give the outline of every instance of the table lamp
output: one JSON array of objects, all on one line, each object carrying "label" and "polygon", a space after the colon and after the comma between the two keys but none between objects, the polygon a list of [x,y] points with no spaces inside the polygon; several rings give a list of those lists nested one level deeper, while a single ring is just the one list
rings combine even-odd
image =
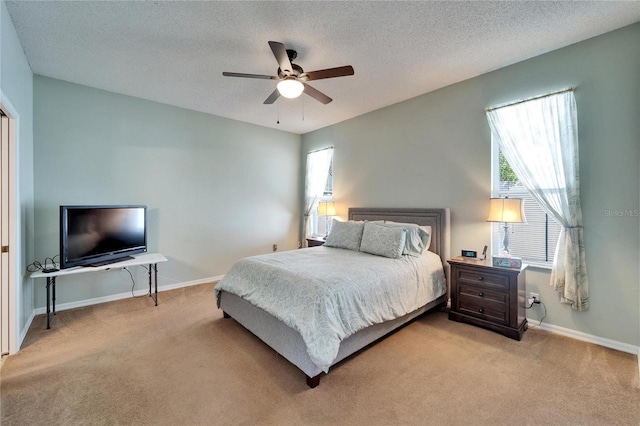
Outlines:
[{"label": "table lamp", "polygon": [[[503,245],[502,250],[501,257],[494,257],[493,264],[496,266],[507,266],[515,267],[519,262],[521,266],[521,259],[511,257],[509,243],[509,223],[525,223],[526,220],[523,208],[523,200],[518,198],[490,198],[489,213],[487,219],[488,222],[502,222],[504,231]],[[506,260],[511,258],[515,261],[513,262]]]}]

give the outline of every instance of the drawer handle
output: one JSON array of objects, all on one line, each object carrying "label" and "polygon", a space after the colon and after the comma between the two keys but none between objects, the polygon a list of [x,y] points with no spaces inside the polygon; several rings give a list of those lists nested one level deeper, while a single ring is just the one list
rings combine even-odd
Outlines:
[{"label": "drawer handle", "polygon": [[484,313],[484,309],[481,307],[480,309],[479,307],[479,311],[478,309],[479,313]]},{"label": "drawer handle", "polygon": [[480,281],[484,281],[484,277],[482,276],[478,276],[478,280]]},{"label": "drawer handle", "polygon": [[478,293],[479,297],[483,297],[484,295],[484,293],[482,292],[480,292]]}]

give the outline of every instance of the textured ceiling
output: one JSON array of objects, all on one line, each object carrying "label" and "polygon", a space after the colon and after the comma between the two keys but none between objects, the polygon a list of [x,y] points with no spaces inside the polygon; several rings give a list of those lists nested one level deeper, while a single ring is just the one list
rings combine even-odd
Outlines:
[{"label": "textured ceiling", "polygon": [[[481,2],[477,1],[409,2],[252,2],[79,1],[7,1],[6,5],[33,72],[41,75],[300,134],[333,124],[597,35],[640,21],[640,2],[561,1]],[[277,63],[268,45],[269,40],[279,41],[299,52],[296,62],[307,71],[350,65],[356,70],[354,76],[315,81],[310,84],[335,100],[325,106],[306,95],[294,100],[281,98],[270,106],[262,103],[275,88],[276,81],[223,77],[222,71],[276,75]]]}]

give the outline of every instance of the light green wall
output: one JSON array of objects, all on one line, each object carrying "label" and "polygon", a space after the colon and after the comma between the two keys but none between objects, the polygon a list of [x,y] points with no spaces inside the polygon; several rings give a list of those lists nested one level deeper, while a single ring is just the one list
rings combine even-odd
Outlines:
[{"label": "light green wall", "polygon": [[[465,249],[481,250],[490,239],[490,226],[485,222],[490,194],[490,134],[484,108],[575,85],[579,124],[581,193],[592,307],[586,312],[577,312],[559,303],[556,293],[549,286],[549,271],[532,269],[526,273],[528,290],[540,293],[547,310],[546,323],[637,346],[640,342],[640,302],[639,289],[640,229],[638,216],[611,217],[606,211],[639,210],[640,180],[640,24],[636,24],[445,88],[317,131],[303,135],[302,159],[309,150],[334,145],[334,196],[341,215],[345,218],[348,207],[450,207],[452,215],[452,253]],[[540,319],[542,308],[530,310],[529,318]]]},{"label": "light green wall", "polygon": [[0,91],[2,95],[1,102],[13,108],[18,127],[17,132],[17,161],[16,168],[18,176],[17,195],[18,204],[13,210],[17,219],[17,247],[12,247],[17,258],[16,294],[15,294],[18,313],[17,335],[20,340],[24,337],[25,329],[33,312],[33,299],[31,282],[25,268],[33,260],[34,248],[33,242],[34,234],[33,199],[34,195],[33,184],[33,75],[22,48],[4,2],[0,2]]},{"label": "light green wall", "polygon": [[[170,261],[159,265],[159,285],[163,286],[223,275],[234,261],[244,256],[271,252],[274,242],[282,250],[297,248],[299,216],[300,136],[227,119],[108,92],[36,75],[34,81],[35,197],[36,201],[35,228],[36,259],[42,260],[59,252],[59,204],[146,204],[148,208],[150,252],[162,252]],[[66,303],[126,292],[132,287],[127,272],[108,272],[60,278],[56,303]],[[44,286],[37,286],[35,296],[36,306],[45,306]],[[139,271],[137,290],[145,285],[144,271]]]}]

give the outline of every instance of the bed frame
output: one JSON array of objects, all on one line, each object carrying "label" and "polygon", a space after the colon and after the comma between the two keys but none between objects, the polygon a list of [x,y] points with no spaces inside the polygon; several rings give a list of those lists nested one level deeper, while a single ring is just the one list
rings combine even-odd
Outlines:
[{"label": "bed frame", "polygon": [[[234,319],[306,374],[307,386],[313,388],[319,385],[322,370],[312,362],[307,352],[306,346],[300,334],[270,314],[233,294],[224,291],[220,292],[220,307],[223,311],[224,317]],[[421,225],[430,225],[432,229],[432,238],[429,250],[439,255],[442,260],[448,280],[447,260],[450,253],[450,213],[448,209],[370,208],[349,208],[349,220],[384,220],[414,223]],[[356,333],[342,341],[334,365],[358,351],[371,344],[430,310],[447,305],[449,291],[444,295],[422,307],[400,318],[371,326]]]}]

